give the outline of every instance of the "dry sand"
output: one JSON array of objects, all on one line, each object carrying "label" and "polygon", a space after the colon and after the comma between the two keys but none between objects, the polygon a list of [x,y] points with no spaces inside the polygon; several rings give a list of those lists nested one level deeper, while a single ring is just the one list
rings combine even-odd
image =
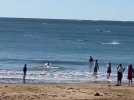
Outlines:
[{"label": "dry sand", "polygon": [[134,87],[122,86],[118,86],[102,84],[52,84],[36,85],[28,84],[24,85],[20,84],[1,84],[0,87],[0,100],[134,100]]}]

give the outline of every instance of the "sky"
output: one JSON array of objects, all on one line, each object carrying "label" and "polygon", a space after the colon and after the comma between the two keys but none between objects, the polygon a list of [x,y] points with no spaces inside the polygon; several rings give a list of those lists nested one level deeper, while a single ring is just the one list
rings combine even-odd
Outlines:
[{"label": "sky", "polygon": [[115,20],[130,21],[134,21],[134,0],[0,0],[0,17],[11,17],[30,18],[39,18],[66,19],[73,19],[92,20]]}]

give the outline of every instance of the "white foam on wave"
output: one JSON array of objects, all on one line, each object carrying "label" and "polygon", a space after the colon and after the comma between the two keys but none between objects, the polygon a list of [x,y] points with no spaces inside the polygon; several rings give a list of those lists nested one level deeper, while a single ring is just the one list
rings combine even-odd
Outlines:
[{"label": "white foam on wave", "polygon": [[[46,83],[44,82],[58,83],[63,82],[67,83],[76,82],[92,82],[96,81],[103,82],[108,81],[115,82],[117,77],[115,74],[112,75],[110,80],[108,79],[107,78],[106,73],[99,73],[97,76],[97,78],[94,77],[93,73],[90,73],[86,71],[80,72],[82,71],[58,71],[54,72],[42,70],[40,71],[28,71],[27,74],[26,79],[29,80],[34,80],[33,82],[37,81],[35,82],[37,83],[42,82]],[[4,79],[8,79],[7,81],[5,80],[3,81],[7,83],[9,82],[14,83],[18,81],[22,80],[23,76],[23,72],[21,71],[11,71],[1,70],[0,73],[0,81]],[[122,80],[127,81],[125,80],[127,75],[125,75],[125,78]],[[16,81],[13,80],[16,79]],[[10,82],[9,80],[10,78]]]},{"label": "white foam on wave", "polygon": [[[111,80],[107,79],[107,77],[106,73],[102,72],[99,72],[96,79],[94,75],[92,74],[94,73],[89,73],[88,71],[72,70],[73,71],[68,70],[67,72],[67,70],[54,71],[38,70],[40,71],[28,71],[27,73],[26,80],[32,80],[31,83],[41,83],[39,82],[43,83],[47,82],[54,83],[69,83],[76,82],[74,83],[83,82],[95,82],[93,81],[98,82],[96,81],[101,82],[105,82],[109,81],[112,82],[116,82],[117,78],[117,74],[112,74],[111,76]],[[23,78],[23,71],[19,71],[5,70],[0,70],[0,82],[7,83],[21,83]],[[126,82],[127,78],[127,74],[124,74],[123,81]]]},{"label": "white foam on wave", "polygon": [[113,41],[111,42],[103,42],[100,44],[105,45],[117,45],[121,44],[117,41]]}]

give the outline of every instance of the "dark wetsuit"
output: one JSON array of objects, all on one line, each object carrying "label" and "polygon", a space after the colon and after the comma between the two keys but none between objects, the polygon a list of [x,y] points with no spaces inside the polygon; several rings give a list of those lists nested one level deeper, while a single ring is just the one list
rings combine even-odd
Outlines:
[{"label": "dark wetsuit", "polygon": [[94,73],[97,74],[99,67],[98,63],[96,61],[94,69]]},{"label": "dark wetsuit", "polygon": [[25,64],[23,68],[23,74],[24,72],[23,79],[23,83],[25,83],[25,79],[27,71],[27,65]]},{"label": "dark wetsuit", "polygon": [[107,73],[111,73],[111,66],[109,66],[107,70]]}]

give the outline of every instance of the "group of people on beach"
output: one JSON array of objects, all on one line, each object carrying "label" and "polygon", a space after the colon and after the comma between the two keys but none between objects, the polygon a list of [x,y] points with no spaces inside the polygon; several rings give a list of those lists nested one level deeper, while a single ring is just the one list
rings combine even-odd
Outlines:
[{"label": "group of people on beach", "polygon": [[[122,64],[119,64],[117,67],[117,86],[120,86],[122,82],[123,74],[125,70],[125,66],[124,68]],[[93,65],[94,67],[93,72],[93,76],[94,74],[97,78],[97,75],[99,68],[98,60],[94,60],[92,56],[90,56],[89,61],[90,66],[89,66],[91,70]],[[134,76],[134,70],[132,64],[131,64],[129,65],[128,66],[128,79],[129,83],[127,84],[132,85],[132,79]],[[111,75],[112,71],[112,65],[109,61],[107,69],[107,79],[109,79]]]},{"label": "group of people on beach", "polygon": [[[98,60],[94,60],[92,56],[90,56],[89,61],[89,66],[91,70],[93,66],[94,70],[93,68],[93,75],[97,78],[98,71],[99,69],[99,65]],[[122,64],[119,64],[117,67],[117,86],[120,86],[122,82],[123,74],[125,70],[125,66],[124,68]],[[128,75],[129,85],[132,85],[132,79],[134,76],[134,70],[132,64],[131,64],[129,65],[128,66]],[[112,71],[112,65],[109,61],[107,69],[107,79],[109,79],[111,75]],[[23,68],[23,83],[27,82],[25,80],[27,72],[27,64],[25,64]],[[49,66],[49,61],[48,64]]]}]

